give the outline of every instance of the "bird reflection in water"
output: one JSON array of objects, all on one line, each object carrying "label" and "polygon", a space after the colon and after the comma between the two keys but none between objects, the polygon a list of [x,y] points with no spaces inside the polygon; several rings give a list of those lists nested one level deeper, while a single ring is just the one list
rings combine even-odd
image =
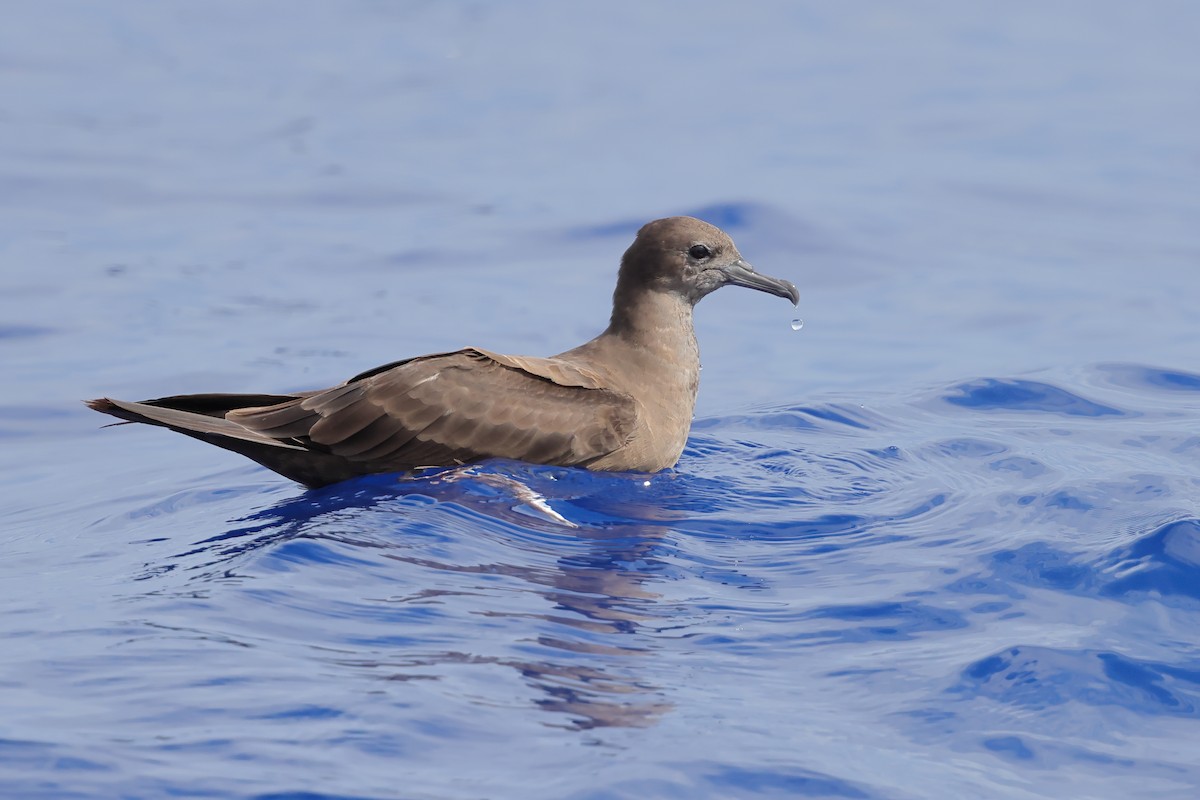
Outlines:
[{"label": "bird reflection in water", "polygon": [[[671,624],[654,586],[669,566],[654,554],[661,551],[674,513],[662,494],[673,491],[676,475],[597,475],[576,470],[491,461],[465,470],[445,471],[409,481],[373,476],[301,495],[239,521],[253,523],[210,538],[177,558],[205,561],[191,565],[195,579],[228,582],[240,557],[303,538],[370,549],[373,575],[378,576],[382,558],[396,565],[395,582],[420,581],[426,589],[384,599],[360,599],[359,603],[435,605],[496,620],[531,619],[530,625],[487,629],[488,643],[508,652],[502,655],[467,652],[475,639],[460,637],[463,647],[435,650],[421,644],[430,629],[426,625],[396,634],[405,644],[402,653],[398,644],[370,645],[370,656],[354,654],[367,649],[356,643],[337,645],[334,659],[325,648],[321,657],[340,666],[372,671],[389,681],[436,680],[452,665],[496,665],[513,668],[540,696],[534,702],[542,709],[564,717],[546,724],[580,729],[651,726],[673,706],[647,677],[646,660],[655,658],[653,633]],[[424,517],[433,507],[439,510],[441,537],[481,542],[489,552],[503,551],[506,560],[483,563],[430,555],[445,552],[444,541],[414,536],[413,511]],[[453,588],[428,588],[454,574],[490,576],[486,583],[454,582]],[[500,608],[513,596],[511,582],[498,591],[495,576],[518,580],[517,608]],[[485,598],[486,609],[451,599],[470,595]],[[524,595],[531,590],[543,599],[533,611]],[[453,513],[452,531],[443,514]],[[457,636],[458,627],[438,639]],[[418,576],[399,564],[419,568]]]}]

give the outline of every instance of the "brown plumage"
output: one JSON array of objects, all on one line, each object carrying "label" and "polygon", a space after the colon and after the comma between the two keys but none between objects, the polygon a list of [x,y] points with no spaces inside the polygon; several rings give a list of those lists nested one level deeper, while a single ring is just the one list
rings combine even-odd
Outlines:
[{"label": "brown plumage", "polygon": [[690,217],[674,217],[645,224],[622,259],[609,328],[591,341],[551,358],[500,355],[476,348],[412,358],[376,368],[329,389],[290,395],[188,394],[133,403],[103,398],[87,402],[91,408],[126,420],[162,426],[243,455],[306,486],[317,487],[366,474],[462,464],[493,457],[600,470],[655,472],[675,465],[682,451],[691,422],[699,376],[699,355],[692,323],[692,307],[704,296],[726,284],[749,287],[798,301],[794,284],[756,273],[741,257],[729,236],[713,226]]}]

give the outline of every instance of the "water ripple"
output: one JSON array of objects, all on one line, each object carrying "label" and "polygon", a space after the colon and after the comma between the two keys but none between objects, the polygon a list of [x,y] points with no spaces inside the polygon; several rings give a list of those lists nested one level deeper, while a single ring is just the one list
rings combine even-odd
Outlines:
[{"label": "water ripple", "polygon": [[1000,379],[988,378],[957,385],[953,390],[958,393],[945,396],[945,402],[955,405],[980,410],[1001,410],[1039,412],[1071,416],[1095,417],[1127,415],[1125,411],[1085,399],[1081,396],[1051,384],[1023,379]]},{"label": "water ripple", "polygon": [[963,670],[960,683],[951,691],[960,695],[986,697],[1005,704],[1035,710],[1076,702],[1094,706],[1119,706],[1134,712],[1189,717],[1200,716],[1200,665],[1186,668],[1132,657],[1109,651],[1079,650],[1021,645],[978,660]]}]

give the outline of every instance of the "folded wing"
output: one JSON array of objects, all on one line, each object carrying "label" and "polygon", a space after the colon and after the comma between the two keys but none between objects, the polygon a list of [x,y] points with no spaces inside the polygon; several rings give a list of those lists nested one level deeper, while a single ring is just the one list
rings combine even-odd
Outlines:
[{"label": "folded wing", "polygon": [[533,462],[583,466],[616,450],[630,440],[637,412],[630,396],[604,388],[599,377],[576,366],[552,359],[500,356],[472,348],[451,353],[415,358],[367,372],[342,385],[276,405],[229,410],[225,418],[258,436],[343,459],[352,472],[376,472],[451,465],[494,456]]}]

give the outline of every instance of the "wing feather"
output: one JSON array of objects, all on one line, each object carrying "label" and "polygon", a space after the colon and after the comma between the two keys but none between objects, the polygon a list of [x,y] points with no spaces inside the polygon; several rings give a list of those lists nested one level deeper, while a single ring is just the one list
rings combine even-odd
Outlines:
[{"label": "wing feather", "polygon": [[597,375],[578,366],[555,359],[500,356],[470,349],[413,359],[359,377],[345,384],[278,406],[232,410],[228,417],[258,434],[310,442],[315,449],[379,471],[461,463],[488,457],[501,457],[540,463],[585,464],[617,450],[631,438],[637,409],[629,395],[603,388]]}]

